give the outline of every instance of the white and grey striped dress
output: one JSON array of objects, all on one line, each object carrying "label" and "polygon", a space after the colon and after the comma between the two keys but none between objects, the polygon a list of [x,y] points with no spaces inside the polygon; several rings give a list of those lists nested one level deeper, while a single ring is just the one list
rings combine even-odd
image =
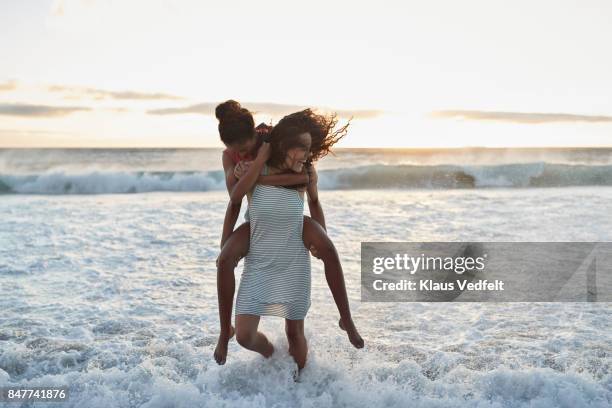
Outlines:
[{"label": "white and grey striped dress", "polygon": [[[249,203],[248,216],[250,223],[250,248],[246,256],[236,301],[236,314],[270,315],[292,320],[303,320],[310,308],[311,274],[310,253],[304,245],[302,237],[304,201],[297,190],[280,187],[256,184]],[[268,169],[266,164],[262,174],[267,174]]]}]

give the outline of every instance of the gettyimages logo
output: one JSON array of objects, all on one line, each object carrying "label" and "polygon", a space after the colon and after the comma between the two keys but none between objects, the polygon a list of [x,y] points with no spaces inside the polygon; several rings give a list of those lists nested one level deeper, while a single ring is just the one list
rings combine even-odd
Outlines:
[{"label": "gettyimages logo", "polygon": [[458,274],[462,274],[467,271],[476,269],[480,271],[484,270],[484,262],[487,255],[479,256],[475,258],[470,256],[441,257],[441,256],[434,257],[422,255],[415,257],[405,253],[402,255],[396,253],[395,258],[387,257],[376,257],[373,261],[373,273],[380,274],[387,270],[395,269],[409,271],[410,275],[416,273],[419,269],[430,270],[443,270],[447,271],[451,270]]},{"label": "gettyimages logo", "polygon": [[496,243],[476,242],[465,243],[447,242],[425,242],[421,243],[403,242],[384,243],[364,242],[361,250],[362,301],[455,301],[478,302],[488,301],[499,302],[525,301],[544,302],[576,301],[583,302],[612,301],[612,243],[562,242]]}]

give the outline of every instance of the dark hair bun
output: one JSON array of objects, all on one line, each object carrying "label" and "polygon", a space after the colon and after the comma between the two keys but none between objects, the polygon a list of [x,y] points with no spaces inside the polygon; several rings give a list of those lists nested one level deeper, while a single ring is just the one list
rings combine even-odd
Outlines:
[{"label": "dark hair bun", "polygon": [[253,138],[255,136],[254,119],[251,113],[248,109],[244,108],[236,100],[228,100],[216,106],[215,115],[219,121],[218,128],[221,140],[227,146]]},{"label": "dark hair bun", "polygon": [[222,121],[230,115],[238,113],[241,113],[242,109],[241,104],[234,100],[227,100],[216,107],[215,111],[215,115],[218,120]]}]

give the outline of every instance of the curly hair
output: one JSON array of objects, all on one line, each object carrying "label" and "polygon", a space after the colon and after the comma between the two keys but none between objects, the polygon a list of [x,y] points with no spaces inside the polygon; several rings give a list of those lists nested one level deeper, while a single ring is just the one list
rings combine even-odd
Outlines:
[{"label": "curly hair", "polygon": [[248,109],[244,108],[236,100],[228,100],[216,106],[215,115],[219,121],[218,128],[220,137],[223,143],[227,146],[236,143],[240,143],[249,139],[255,136],[255,132],[254,119],[252,114]]},{"label": "curly hair", "polygon": [[336,128],[338,122],[336,114],[325,115],[315,113],[309,108],[288,115],[282,118],[274,127],[270,133],[271,153],[269,161],[270,165],[275,166],[281,165],[284,161],[288,150],[294,147],[301,146],[299,135],[308,132],[311,136],[312,141],[308,163],[318,160],[330,153],[332,146],[346,135],[350,120],[343,126]]}]

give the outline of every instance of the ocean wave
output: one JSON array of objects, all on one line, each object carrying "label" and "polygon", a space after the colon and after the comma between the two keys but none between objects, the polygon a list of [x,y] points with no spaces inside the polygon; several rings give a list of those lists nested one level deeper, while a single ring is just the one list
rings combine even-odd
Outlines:
[{"label": "ocean wave", "polygon": [[[497,165],[385,165],[381,164],[324,170],[319,170],[319,186],[322,190],[365,189],[389,188],[394,189],[433,189],[488,188],[564,187],[577,186],[612,186],[612,165],[577,165],[537,162]],[[97,171],[74,173],[63,171],[49,171],[38,174],[0,174],[0,194],[119,194],[153,192],[157,191],[198,192],[225,189],[223,171]]]},{"label": "ocean wave", "polygon": [[169,171],[139,171],[135,172],[121,171],[96,171],[77,173],[73,173],[62,171],[49,171],[41,174],[0,174],[0,193],[13,194],[113,194],[139,193],[161,191],[174,191],[179,192],[220,190],[224,188],[224,181],[223,172],[219,171],[208,172],[186,171],[177,172]]},{"label": "ocean wave", "polygon": [[462,165],[373,165],[324,171],[320,172],[320,186],[325,189],[390,188],[409,189],[414,188],[435,189],[476,188],[490,188],[501,187],[510,188],[543,187],[598,186],[612,186],[612,165],[574,165],[537,162],[499,165],[480,165],[476,166]]}]

